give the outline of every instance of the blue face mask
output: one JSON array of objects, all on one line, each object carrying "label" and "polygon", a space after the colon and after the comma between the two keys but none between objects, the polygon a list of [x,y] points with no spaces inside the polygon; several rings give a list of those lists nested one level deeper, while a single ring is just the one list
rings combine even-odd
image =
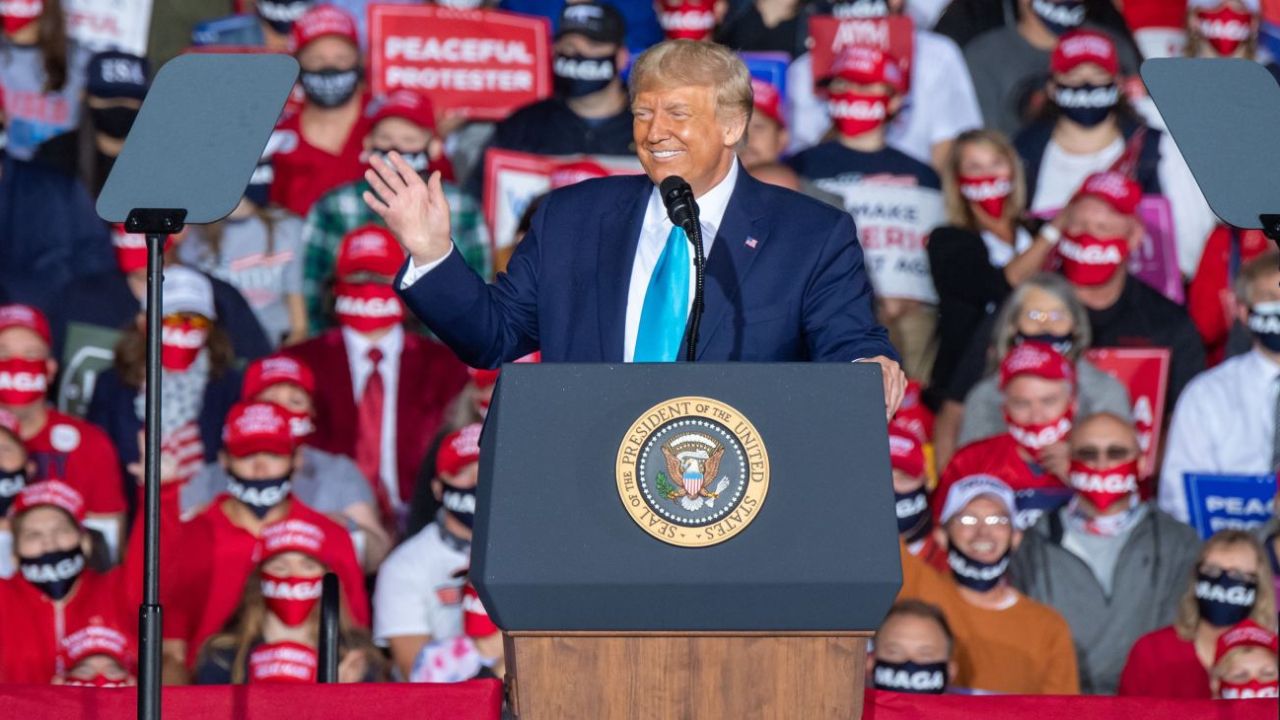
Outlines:
[{"label": "blue face mask", "polygon": [[910,661],[895,663],[876,660],[873,676],[873,684],[876,689],[903,693],[926,694],[943,694],[949,681],[947,662],[921,663]]},{"label": "blue face mask", "polygon": [[1242,621],[1250,615],[1256,602],[1257,584],[1247,580],[1233,578],[1224,574],[1217,577],[1210,577],[1202,572],[1197,575],[1195,593],[1201,618],[1215,627],[1224,628],[1232,626]]},{"label": "blue face mask", "polygon": [[70,550],[49,552],[33,558],[18,557],[18,563],[24,579],[55,601],[63,599],[73,587],[85,568],[86,559],[79,546]]},{"label": "blue face mask", "polygon": [[447,512],[469,529],[473,527],[476,503],[476,493],[475,488],[459,488],[443,482],[442,504]]},{"label": "blue face mask", "polygon": [[259,519],[263,519],[272,509],[290,497],[292,468],[288,473],[280,477],[252,480],[241,478],[228,471],[228,493],[251,510]]},{"label": "blue face mask", "polygon": [[1250,309],[1248,319],[1248,326],[1253,335],[1263,347],[1272,352],[1280,352],[1280,302],[1267,302],[1254,304]]},{"label": "blue face mask", "polygon": [[1081,26],[1085,19],[1086,11],[1084,0],[1061,0],[1057,2],[1050,0],[1032,0],[1032,10],[1045,26],[1054,34],[1060,36]]},{"label": "blue face mask", "polygon": [[1066,118],[1077,124],[1087,128],[1096,126],[1108,118],[1114,111],[1119,99],[1119,89],[1114,83],[1103,85],[1084,84],[1077,86],[1059,86],[1055,91],[1053,100]]},{"label": "blue face mask", "polygon": [[558,53],[555,57],[553,69],[557,94],[566,98],[576,98],[592,94],[604,89],[613,81],[617,73],[614,57],[595,58],[578,55]]},{"label": "blue face mask", "polygon": [[966,555],[955,547],[953,541],[948,551],[948,561],[953,577],[958,584],[978,592],[985,592],[994,588],[1006,572],[1010,559],[1009,549],[996,561],[992,563],[983,562]]},{"label": "blue face mask", "polygon": [[910,543],[917,541],[931,529],[931,516],[929,512],[927,497],[927,491],[922,487],[908,493],[899,493],[895,491],[895,507],[898,523],[899,532],[905,542]]},{"label": "blue face mask", "polygon": [[1074,341],[1074,336],[1069,333],[1065,335],[1056,335],[1048,333],[1044,333],[1033,335],[1029,335],[1022,333],[1018,333],[1015,339],[1017,344],[1032,342],[1048,345],[1060,354],[1065,356],[1071,351]]},{"label": "blue face mask", "polygon": [[10,506],[27,483],[26,473],[23,468],[13,472],[0,472],[0,517],[6,516]]}]

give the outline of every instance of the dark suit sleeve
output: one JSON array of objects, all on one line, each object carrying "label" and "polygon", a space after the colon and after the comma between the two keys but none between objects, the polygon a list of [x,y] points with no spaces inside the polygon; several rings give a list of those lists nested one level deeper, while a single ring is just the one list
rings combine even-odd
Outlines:
[{"label": "dark suit sleeve", "polygon": [[872,292],[852,218],[846,213],[840,213],[840,218],[824,244],[814,272],[805,288],[802,304],[802,321],[811,360],[845,362],[882,355],[897,360],[898,356],[888,339],[887,331],[876,321]]},{"label": "dark suit sleeve", "polygon": [[457,250],[453,249],[443,262],[407,288],[400,287],[408,263],[395,278],[394,285],[407,306],[466,364],[476,368],[492,369],[538,349],[538,270],[540,263],[539,235],[543,232],[548,203],[544,202],[535,214],[531,228],[517,247],[505,271],[490,286],[468,267]]}]

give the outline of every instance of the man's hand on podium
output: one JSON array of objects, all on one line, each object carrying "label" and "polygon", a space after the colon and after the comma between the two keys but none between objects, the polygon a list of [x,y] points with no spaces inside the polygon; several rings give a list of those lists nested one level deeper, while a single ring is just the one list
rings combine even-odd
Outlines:
[{"label": "man's hand on podium", "polygon": [[886,407],[886,420],[891,419],[898,409],[903,398],[907,383],[906,376],[897,362],[885,356],[874,356],[857,362],[873,362],[881,365]]},{"label": "man's hand on podium", "polygon": [[434,171],[427,182],[394,150],[383,157],[375,153],[370,160],[371,167],[364,174],[373,191],[364,192],[363,199],[375,213],[379,215],[413,260],[415,266],[423,266],[444,258],[452,249],[450,230],[450,210],[443,192],[440,171]]}]

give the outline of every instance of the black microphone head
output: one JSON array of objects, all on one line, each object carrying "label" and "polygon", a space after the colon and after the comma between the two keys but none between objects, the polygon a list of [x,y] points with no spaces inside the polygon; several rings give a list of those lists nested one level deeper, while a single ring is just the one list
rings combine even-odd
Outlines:
[{"label": "black microphone head", "polygon": [[659,186],[660,194],[669,218],[673,224],[685,228],[687,232],[698,223],[698,208],[690,185],[681,177],[673,175],[662,180]]},{"label": "black microphone head", "polygon": [[665,201],[675,193],[684,192],[692,192],[689,184],[682,177],[675,175],[671,175],[662,180],[659,186],[660,192]]}]

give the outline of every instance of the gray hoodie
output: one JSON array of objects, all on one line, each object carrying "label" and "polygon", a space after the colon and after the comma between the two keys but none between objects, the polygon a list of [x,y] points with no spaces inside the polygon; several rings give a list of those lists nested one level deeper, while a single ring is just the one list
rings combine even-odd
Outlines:
[{"label": "gray hoodie", "polygon": [[1104,590],[1088,564],[1062,545],[1066,529],[1066,508],[1042,515],[1037,523],[1027,531],[1012,560],[1009,571],[1013,586],[1031,597],[1056,609],[1069,624],[1076,648],[1082,693],[1113,694],[1132,645],[1141,635],[1173,623],[1178,602],[1188,585],[1201,542],[1194,530],[1148,504],[1147,512],[1126,535],[1116,540],[1123,543],[1116,557],[1110,596]]}]

